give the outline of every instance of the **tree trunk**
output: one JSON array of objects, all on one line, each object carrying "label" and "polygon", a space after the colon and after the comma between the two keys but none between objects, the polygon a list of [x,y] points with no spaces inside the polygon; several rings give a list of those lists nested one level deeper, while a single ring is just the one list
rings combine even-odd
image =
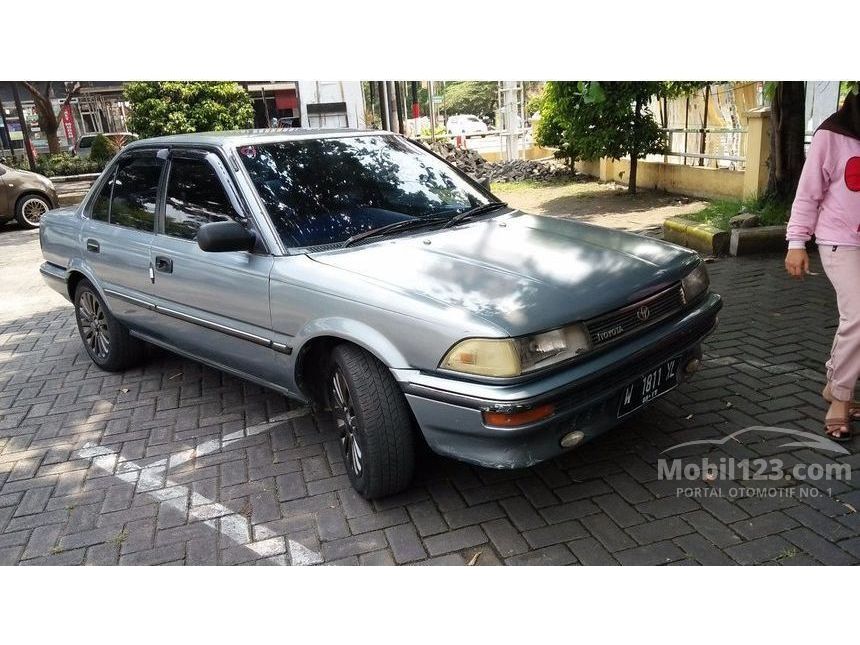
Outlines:
[{"label": "tree trunk", "polygon": [[637,151],[631,152],[630,165],[630,170],[628,182],[628,193],[635,196],[637,192],[637,178],[638,164]]},{"label": "tree trunk", "polygon": [[78,92],[81,84],[77,82],[67,90],[66,96],[61,104],[59,113],[54,113],[51,101],[51,83],[46,81],[45,88],[42,92],[33,82],[21,81],[22,85],[27,89],[33,99],[35,109],[37,113],[40,128],[46,135],[50,153],[55,154],[61,152],[58,133],[60,115],[65,107]]},{"label": "tree trunk", "polygon": [[771,105],[771,156],[769,166],[768,184],[765,193],[766,200],[787,204],[793,200],[805,159],[804,139],[805,135],[805,84],[801,81],[778,82]]},{"label": "tree trunk", "polygon": [[[628,193],[635,196],[637,192],[638,159],[639,155],[639,146],[636,140],[637,134],[634,127],[632,134],[632,143],[630,153],[630,171],[628,181]],[[633,122],[638,125],[641,111],[641,102],[638,96],[635,101]]]}]

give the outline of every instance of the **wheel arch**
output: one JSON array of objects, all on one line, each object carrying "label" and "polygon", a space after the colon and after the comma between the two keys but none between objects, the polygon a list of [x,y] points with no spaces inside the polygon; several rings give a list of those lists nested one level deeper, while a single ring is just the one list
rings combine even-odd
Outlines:
[{"label": "wheel arch", "polygon": [[46,192],[33,188],[24,190],[17,198],[16,197],[14,210],[16,215],[21,203],[27,198],[33,196],[42,198],[49,206],[48,210],[52,210],[54,207],[50,197]]},{"label": "wheel arch", "polygon": [[408,362],[392,342],[379,331],[360,321],[338,318],[316,322],[305,334],[301,342],[294,349],[296,355],[294,373],[296,385],[309,400],[319,403],[324,402],[324,390],[320,372],[313,371],[327,361],[334,347],[343,343],[348,343],[364,349],[388,368],[408,366]]},{"label": "wheel arch", "polygon": [[79,283],[85,279],[94,287],[107,307],[107,299],[106,295],[96,279],[81,261],[73,260],[67,270],[67,287],[69,295],[69,299],[74,302],[75,291]]}]

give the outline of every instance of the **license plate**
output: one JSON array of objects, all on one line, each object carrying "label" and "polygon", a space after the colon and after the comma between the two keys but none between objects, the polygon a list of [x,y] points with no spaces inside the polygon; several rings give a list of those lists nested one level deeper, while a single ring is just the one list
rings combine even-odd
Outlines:
[{"label": "license plate", "polygon": [[680,360],[676,357],[645,374],[635,381],[626,386],[622,391],[618,411],[618,418],[623,417],[674,388],[678,383],[677,370]]}]

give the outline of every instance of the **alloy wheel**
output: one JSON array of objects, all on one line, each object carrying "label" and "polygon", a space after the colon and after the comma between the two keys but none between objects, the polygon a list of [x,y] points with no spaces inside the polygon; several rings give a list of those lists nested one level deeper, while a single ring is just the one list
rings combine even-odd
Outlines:
[{"label": "alloy wheel", "polygon": [[81,327],[81,332],[84,340],[92,354],[103,360],[107,358],[110,350],[110,337],[105,312],[95,295],[89,291],[83,291],[79,299],[78,315]]},{"label": "alloy wheel", "polygon": [[49,208],[47,204],[43,199],[36,197],[30,197],[25,200],[21,207],[21,212],[24,220],[30,225],[34,227],[38,227],[40,223],[41,218]]},{"label": "alloy wheel", "polygon": [[351,396],[345,379],[339,368],[335,368],[332,376],[331,391],[331,401],[333,414],[340,435],[342,451],[348,467],[356,477],[361,477],[363,469],[362,450],[357,436],[358,422],[352,402]]}]

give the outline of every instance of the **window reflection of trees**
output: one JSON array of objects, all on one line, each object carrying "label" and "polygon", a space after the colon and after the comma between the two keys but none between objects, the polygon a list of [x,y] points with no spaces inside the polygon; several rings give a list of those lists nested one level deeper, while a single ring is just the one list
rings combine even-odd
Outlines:
[{"label": "window reflection of trees", "polygon": [[424,217],[441,213],[455,213],[487,201],[483,196],[437,158],[414,148],[401,138],[386,136],[362,136],[348,138],[287,141],[244,149],[240,155],[277,229],[288,246],[312,246],[340,242],[352,235],[400,220]]},{"label": "window reflection of trees", "polygon": [[147,231],[154,231],[154,217],[159,179],[163,163],[162,159],[153,158],[137,158],[119,168],[115,176],[110,213],[110,223]]},{"label": "window reflection of trees", "polygon": [[174,159],[171,164],[166,200],[165,229],[167,234],[189,240],[194,239],[200,226],[208,222],[223,221],[236,218],[236,213],[230,204],[218,179],[209,165],[202,161],[185,159]]}]

